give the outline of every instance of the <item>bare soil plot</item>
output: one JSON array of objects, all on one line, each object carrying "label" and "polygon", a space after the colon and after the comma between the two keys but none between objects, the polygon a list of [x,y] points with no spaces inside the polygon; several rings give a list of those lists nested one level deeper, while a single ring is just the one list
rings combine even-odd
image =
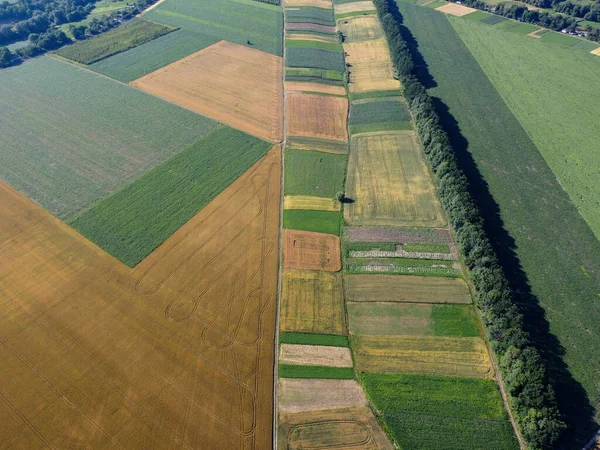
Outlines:
[{"label": "bare soil plot", "polygon": [[400,82],[394,78],[394,70],[390,58],[388,46],[385,38],[360,42],[353,42],[342,44],[346,54],[345,62],[350,64],[349,70],[350,74],[350,79],[349,88],[352,93],[357,93],[378,90],[392,90],[400,88]]},{"label": "bare soil plot", "polygon": [[319,271],[297,270],[284,270],[282,276],[282,289],[280,305],[280,327],[282,332],[297,332],[335,334],[343,334],[345,327],[345,321],[341,275]]},{"label": "bare soil plot", "polygon": [[304,6],[311,7],[315,7],[331,9],[333,6],[331,0],[285,0],[285,8],[292,7],[300,7]]},{"label": "bare soil plot", "polygon": [[268,53],[224,41],[215,44],[132,82],[133,86],[214,119],[273,142],[282,141],[283,125],[283,103],[282,78],[283,62],[282,58]]},{"label": "bare soil plot", "polygon": [[384,275],[362,275],[346,275],[344,281],[346,301],[369,302],[377,301],[386,302],[440,303],[472,304],[469,290],[464,280],[460,279],[412,276]]},{"label": "bare soil plot", "polygon": [[349,43],[360,41],[373,40],[382,38],[384,34],[377,16],[375,15],[368,15],[366,16],[359,16],[345,19],[338,22],[338,27],[344,36],[345,38],[344,42]]},{"label": "bare soil plot", "polygon": [[345,98],[316,95],[297,93],[291,93],[287,95],[286,103],[287,135],[292,136],[319,138],[331,140],[348,141],[347,125],[348,107],[348,100]]},{"label": "bare soil plot", "polygon": [[346,196],[354,201],[345,208],[344,214],[347,221],[352,224],[367,225],[415,226],[440,227],[446,223],[435,189],[418,143],[413,131],[363,134],[352,137],[348,171]]},{"label": "bare soil plot", "polygon": [[278,436],[279,448],[292,450],[307,449],[324,449],[339,450],[352,448],[358,450],[390,450],[394,448],[381,428],[371,409],[364,407],[349,408],[321,411],[313,411],[280,415],[279,422]]},{"label": "bare soil plot", "polygon": [[280,344],[279,363],[285,364],[304,365],[310,365],[336,367],[352,367],[353,363],[349,348],[345,347],[287,344]]},{"label": "bare soil plot", "polygon": [[296,91],[301,92],[314,92],[337,95],[344,96],[346,95],[346,91],[344,87],[340,86],[326,85],[327,84],[287,81],[289,82],[285,82],[285,90],[289,93]]},{"label": "bare soil plot", "polygon": [[335,199],[310,196],[285,196],[284,201],[284,209],[314,210],[338,212],[341,210],[341,203]]},{"label": "bare soil plot", "polygon": [[0,220],[0,309],[1,405],[4,420],[18,419],[2,440],[13,443],[13,448],[126,448],[130,449],[201,448],[269,448],[272,441],[272,412],[273,350],[277,283],[280,174],[280,151],[276,147],[134,269],[124,266],[7,185],[0,183],[0,211],[8,220]]},{"label": "bare soil plot", "polygon": [[336,15],[339,15],[353,12],[366,11],[372,11],[377,10],[373,2],[369,0],[364,1],[359,1],[347,3],[339,4],[335,5],[334,10]]},{"label": "bare soil plot", "polygon": [[354,343],[353,347],[357,370],[366,372],[389,373],[411,373],[434,374],[489,378],[493,377],[493,372],[487,348],[482,338],[426,336],[371,336],[361,335],[352,337]]},{"label": "bare soil plot", "polygon": [[473,12],[477,11],[477,9],[472,8],[454,3],[449,3],[435,9],[439,11],[456,16],[464,16]]},{"label": "bare soil plot", "polygon": [[354,380],[327,380],[299,379],[285,378],[278,381],[279,385],[278,394],[280,413],[291,413],[307,411],[313,411],[340,408],[344,408],[367,405],[367,400],[361,386]]},{"label": "bare soil plot", "polygon": [[319,270],[332,272],[336,272],[341,269],[340,248],[340,241],[339,237],[328,234],[304,231],[289,230],[285,229],[283,232],[283,260],[284,268],[289,269],[296,269]]},{"label": "bare soil plot", "polygon": [[373,227],[347,227],[345,230],[345,238],[350,242],[394,242],[406,244],[407,243],[452,243],[452,238],[448,229],[404,228]]}]

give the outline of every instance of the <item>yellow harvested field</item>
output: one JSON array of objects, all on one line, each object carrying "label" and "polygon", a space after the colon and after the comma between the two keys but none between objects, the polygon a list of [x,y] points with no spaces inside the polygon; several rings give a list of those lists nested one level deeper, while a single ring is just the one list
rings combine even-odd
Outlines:
[{"label": "yellow harvested field", "polygon": [[400,88],[400,82],[394,78],[394,72],[389,53],[387,42],[384,38],[374,40],[370,40],[362,42],[351,42],[342,45],[346,53],[346,62],[350,64],[349,70],[350,76],[349,88],[351,92],[355,93],[379,90],[391,90]]},{"label": "yellow harvested field", "polygon": [[349,145],[347,141],[342,141],[326,140],[317,138],[297,137],[296,138],[287,136],[286,147],[296,150],[302,150],[317,151],[334,154],[343,155],[347,154],[349,149]]},{"label": "yellow harvested field", "polygon": [[353,365],[350,349],[346,347],[320,346],[313,345],[280,344],[280,348],[279,363],[308,366],[313,365],[319,366],[342,367],[352,367]]},{"label": "yellow harvested field", "polygon": [[401,302],[424,303],[440,303],[471,304],[472,302],[467,284],[461,279],[434,277],[406,276],[392,275],[370,275],[356,274],[344,276],[344,287],[347,301],[362,302]]},{"label": "yellow harvested field", "polygon": [[598,47],[598,48],[592,51],[590,52],[595,55],[600,56],[600,47]]},{"label": "yellow harvested field", "polygon": [[472,8],[454,3],[449,3],[440,7],[435,9],[444,13],[456,16],[464,16],[473,12],[477,11],[477,9]]},{"label": "yellow harvested field", "polygon": [[438,227],[444,226],[446,222],[433,183],[418,142],[413,131],[402,131],[365,134],[357,135],[352,138],[348,170],[346,196],[354,201],[344,208],[345,219],[352,225],[376,225]]},{"label": "yellow harvested field", "polygon": [[285,82],[285,89],[288,93],[295,92],[315,92],[336,95],[345,96],[346,92],[345,88],[341,86],[336,86],[319,83],[295,82],[287,81],[289,82]]},{"label": "yellow harvested field", "polygon": [[377,336],[357,335],[352,337],[354,354],[357,369],[366,372],[389,373],[411,373],[434,374],[486,378],[494,377],[488,350],[483,339],[478,337],[464,337],[416,336],[389,336],[381,335]]},{"label": "yellow harvested field", "polygon": [[302,210],[338,211],[341,211],[341,203],[335,199],[310,196],[285,196],[284,201],[284,209],[291,210],[297,209]]},{"label": "yellow harvested field", "polygon": [[338,22],[338,27],[344,36],[347,43],[359,41],[379,39],[383,36],[383,31],[376,15],[369,15],[365,16],[359,16],[345,19]]},{"label": "yellow harvested field", "polygon": [[282,274],[282,290],[280,302],[280,331],[332,334],[343,334],[345,330],[345,319],[343,299],[341,274],[318,271],[300,270],[284,270]]},{"label": "yellow harvested field", "polygon": [[300,7],[304,6],[311,7],[315,7],[331,9],[333,6],[331,0],[285,0],[285,8],[292,7]]},{"label": "yellow harvested field", "polygon": [[283,234],[283,267],[287,269],[295,269],[318,270],[333,272],[337,272],[341,269],[340,240],[337,236],[321,233],[284,229]]},{"label": "yellow harvested field", "polygon": [[106,448],[139,449],[224,448],[270,448],[272,441],[272,394],[278,255],[281,152],[276,147],[133,269],[128,268],[7,185],[0,182],[0,335],[1,435],[3,448]]},{"label": "yellow harvested field", "polygon": [[291,31],[286,33],[286,40],[306,40],[318,42],[334,43],[338,43],[338,38],[334,35],[316,35],[304,33],[301,31]]},{"label": "yellow harvested field", "polygon": [[287,95],[286,102],[286,122],[288,136],[310,137],[334,140],[348,141],[347,127],[348,101],[346,98],[307,94],[291,92]]},{"label": "yellow harvested field", "polygon": [[354,380],[335,380],[299,379],[285,378],[279,380],[278,385],[279,413],[294,413],[306,411],[313,411],[340,408],[344,408],[367,405],[367,400],[361,386]]},{"label": "yellow harvested field", "polygon": [[393,450],[394,448],[381,428],[376,418],[370,408],[362,407],[349,408],[321,411],[313,411],[289,414],[281,414],[279,418],[278,440],[280,449],[323,449],[340,450],[344,449],[363,450]]},{"label": "yellow harvested field", "polygon": [[215,44],[132,82],[132,85],[142,90],[259,137],[274,142],[280,142],[283,137],[283,93],[282,78],[283,58],[257,50],[224,41]]},{"label": "yellow harvested field", "polygon": [[338,15],[354,12],[367,11],[375,11],[376,8],[373,2],[369,0],[364,1],[359,1],[341,4],[335,5],[335,14]]}]

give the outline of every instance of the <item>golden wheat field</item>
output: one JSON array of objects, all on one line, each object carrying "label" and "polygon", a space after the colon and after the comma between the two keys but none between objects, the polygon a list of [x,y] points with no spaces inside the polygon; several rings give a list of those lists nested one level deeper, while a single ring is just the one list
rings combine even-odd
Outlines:
[{"label": "golden wheat field", "polygon": [[385,132],[358,135],[352,138],[347,179],[347,196],[354,201],[348,204],[344,209],[345,218],[349,223],[359,225],[379,225],[437,227],[444,226],[446,222],[429,173],[413,131]]},{"label": "golden wheat field", "polygon": [[281,151],[276,147],[132,270],[128,268],[8,186],[0,182],[0,353],[0,401],[2,448],[100,448],[155,449],[212,448],[268,449],[272,442],[272,394],[277,276]]},{"label": "golden wheat field", "polygon": [[347,126],[348,106],[348,102],[347,98],[307,94],[292,92],[287,95],[286,108],[286,123],[288,136],[298,136],[319,138],[333,140],[347,141],[348,137]]},{"label": "golden wheat field", "polygon": [[311,196],[286,196],[284,198],[284,209],[316,210],[325,211],[341,211],[341,204],[337,199]]},{"label": "golden wheat field", "polygon": [[347,347],[289,344],[281,344],[279,354],[279,364],[304,365],[338,367],[352,367],[353,365],[350,349]]},{"label": "golden wheat field", "polygon": [[390,57],[386,39],[384,38],[357,42],[344,43],[343,47],[346,53],[346,62],[350,64],[349,70],[350,76],[349,88],[352,93],[357,93],[378,90],[391,90],[400,88],[400,82],[394,78],[394,71]]},{"label": "golden wheat field", "polygon": [[132,82],[133,86],[196,112],[273,142],[281,142],[283,135],[283,91],[282,80],[283,61],[280,57],[254,49],[224,41],[215,44]]}]

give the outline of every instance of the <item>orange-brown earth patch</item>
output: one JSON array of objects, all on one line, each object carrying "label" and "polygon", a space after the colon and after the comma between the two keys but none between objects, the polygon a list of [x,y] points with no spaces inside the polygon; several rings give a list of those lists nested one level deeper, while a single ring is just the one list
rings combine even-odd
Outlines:
[{"label": "orange-brown earth patch", "polygon": [[100,448],[155,449],[214,448],[262,449],[272,447],[272,394],[277,277],[280,186],[280,151],[276,147],[132,270],[128,268],[5,184],[0,182],[0,388],[1,439],[3,448]]},{"label": "orange-brown earth patch", "polygon": [[204,115],[225,123],[259,137],[274,142],[281,142],[283,135],[283,92],[282,79],[283,61],[281,57],[225,41],[221,41],[187,57],[138,79],[130,83],[135,87]]},{"label": "orange-brown earth patch", "polygon": [[312,137],[333,140],[348,141],[348,135],[347,130],[348,100],[345,98],[291,92],[287,96],[286,102],[287,136]]},{"label": "orange-brown earth patch", "polygon": [[290,230],[283,230],[283,258],[284,268],[289,269],[296,269],[319,270],[335,272],[341,270],[340,247],[340,241],[339,237],[327,234],[313,232]]}]

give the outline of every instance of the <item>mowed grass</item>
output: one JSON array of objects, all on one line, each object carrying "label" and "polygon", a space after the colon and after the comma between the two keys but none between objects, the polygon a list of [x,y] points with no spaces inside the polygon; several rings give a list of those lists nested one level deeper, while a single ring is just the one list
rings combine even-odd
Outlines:
[{"label": "mowed grass", "polygon": [[410,121],[411,117],[404,103],[397,100],[381,100],[356,103],[352,104],[349,117],[349,129],[352,134],[381,131],[404,130],[411,129]]},{"label": "mowed grass", "polygon": [[389,375],[365,373],[360,376],[370,398],[381,415],[395,441],[403,448],[414,450],[438,450],[442,448],[450,450],[478,450],[483,449],[506,450],[515,450],[519,449],[511,424],[504,409],[501,395],[495,382],[490,380],[430,375],[417,375],[399,374]]},{"label": "mowed grass", "polygon": [[286,195],[308,195],[331,198],[335,198],[337,192],[343,191],[344,185],[346,163],[347,159],[342,155],[337,155],[320,152],[301,150],[285,150],[285,182],[284,191]]},{"label": "mowed grass", "polygon": [[206,36],[219,40],[223,40],[250,47],[280,56],[283,54],[283,14],[280,7],[252,1],[228,0],[166,0],[155,8],[143,15],[146,19],[180,28],[187,31],[199,32]]},{"label": "mowed grass", "polygon": [[284,210],[283,215],[283,227],[289,229],[296,230],[311,231],[336,235],[340,234],[342,215],[338,212],[310,210]]},{"label": "mowed grass", "polygon": [[[597,405],[600,397],[597,375],[600,370],[600,334],[590,333],[600,322],[600,243],[565,191],[571,190],[558,168],[555,175],[507,105],[511,105],[541,149],[552,139],[561,140],[560,134],[577,127],[574,110],[580,110],[579,120],[587,122],[585,111],[595,111],[599,107],[574,92],[585,87],[584,82],[593,82],[599,64],[576,51],[549,45],[529,37],[522,41],[508,33],[501,37],[489,26],[484,33],[472,32],[488,45],[485,32],[499,39],[493,47],[499,52],[493,64],[483,56],[468,33],[457,26],[466,42],[471,43],[468,49],[446,17],[434,11],[398,3],[406,24],[413,33],[437,86],[430,92],[448,106],[469,144],[469,150],[499,207],[503,225],[514,241],[506,252],[516,252],[532,292],[544,310],[550,326],[549,332],[557,338],[570,374],[585,390],[592,405]],[[586,422],[579,416],[585,408],[576,397],[570,380],[564,379],[550,367],[551,375],[555,376],[555,392],[573,432]],[[486,215],[496,217],[499,212],[486,200],[480,206]],[[524,59],[508,58],[517,42]],[[577,145],[568,144],[561,147],[563,152],[580,151]],[[579,164],[579,177],[589,179],[582,168],[590,164],[589,156],[586,164]],[[586,87],[580,94],[595,100],[596,94]],[[477,55],[495,85],[491,83],[473,55]],[[560,80],[562,102],[556,98],[556,80]],[[592,128],[588,128],[575,142],[585,142]],[[528,295],[515,299],[530,306],[533,301]],[[589,439],[588,430],[583,429],[581,439],[582,445]],[[538,327],[541,318],[524,313]],[[548,338],[542,334],[540,343],[543,349],[549,344]],[[511,278],[518,269],[512,262],[508,273]],[[532,132],[536,128],[546,131],[547,137],[540,141],[541,131]],[[517,101],[524,103],[523,114],[517,107]],[[514,98],[507,95],[507,89],[515,90]],[[463,24],[473,27],[479,25],[464,20]],[[549,69],[552,63],[561,60],[561,64]],[[510,81],[503,85],[500,81],[501,76]],[[540,125],[541,120],[548,120],[552,124]],[[551,161],[548,150],[541,151]],[[497,92],[504,92],[507,103]],[[524,117],[524,110],[534,119]],[[543,74],[544,67],[553,73]],[[548,67],[542,58],[549,58]]]},{"label": "mowed grass", "polygon": [[340,367],[318,366],[303,366],[284,364],[279,364],[278,374],[280,378],[328,379],[355,379],[353,368]]},{"label": "mowed grass", "polygon": [[264,155],[273,145],[231,128],[222,127],[197,142],[179,154],[139,178],[118,192],[95,205],[70,221],[71,226],[128,266],[133,267],[163,242]]},{"label": "mowed grass", "polygon": [[59,55],[71,60],[88,65],[142,44],[174,31],[175,28],[143,20],[134,19],[134,20],[127,22],[118,27],[100,35],[73,44],[62,48],[57,51]]},{"label": "mowed grass", "polygon": [[315,345],[328,346],[345,347],[349,346],[348,338],[344,336],[325,334],[298,333],[296,332],[283,332],[279,334],[279,342],[283,344],[292,344]]},{"label": "mowed grass", "polygon": [[67,219],[127,184],[156,165],[185,148],[219,125],[215,122],[124,85],[50,57],[42,57],[0,72],[0,116],[11,119],[0,121],[0,178],[24,193],[61,219]]},{"label": "mowed grass", "polygon": [[178,30],[93,64],[89,66],[90,69],[123,82],[128,83],[181,59],[218,42],[217,38],[186,30]]},{"label": "mowed grass", "polygon": [[330,70],[341,72],[345,71],[344,58],[343,53],[338,51],[323,50],[323,49],[308,47],[296,47],[292,46],[287,48],[286,53],[286,64],[288,67],[311,68]]}]

